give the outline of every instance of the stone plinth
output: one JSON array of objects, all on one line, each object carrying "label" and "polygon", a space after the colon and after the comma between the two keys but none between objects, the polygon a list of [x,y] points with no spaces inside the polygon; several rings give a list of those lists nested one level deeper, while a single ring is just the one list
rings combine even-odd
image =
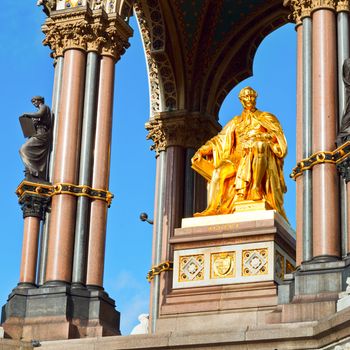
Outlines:
[{"label": "stone plinth", "polygon": [[[282,350],[338,350],[337,346],[342,346],[350,341],[350,310],[343,311],[320,321],[291,324],[265,325],[248,327],[239,329],[237,323],[227,325],[229,329],[223,330],[221,324],[217,324],[210,332],[203,331],[193,332],[189,331],[183,332],[167,332],[149,335],[139,335],[68,340],[64,341],[53,341],[41,342],[41,350],[114,350],[139,349],[160,350],[167,349],[206,350],[210,349],[221,350],[271,350],[275,349]],[[345,346],[339,349],[346,350]]]},{"label": "stone plinth", "polygon": [[319,320],[334,314],[347,306],[346,300],[338,302],[338,311],[337,308],[337,302],[339,298],[339,293],[345,290],[346,281],[350,273],[350,262],[348,258],[344,260],[324,262],[320,261],[313,261],[301,264],[297,271],[293,275],[289,276],[286,284],[279,287],[279,306],[271,317],[269,322],[274,323],[281,323],[312,321]]},{"label": "stone plinth", "polygon": [[173,286],[160,310],[160,318],[157,322],[157,332],[168,330],[179,331],[189,330],[194,331],[219,325],[223,328],[235,323],[243,327],[265,323],[265,315],[272,312],[277,305],[277,285],[283,282],[284,275],[294,271],[295,261],[295,247],[294,232],[282,217],[273,210],[260,210],[258,211],[217,216],[183,219],[181,228],[176,230],[170,241],[174,254]]},{"label": "stone plinth", "polygon": [[64,339],[88,337],[120,335],[119,322],[120,317],[119,312],[115,310],[115,303],[104,291],[73,288],[66,286],[56,286],[54,287],[28,288],[17,288],[12,291],[7,302],[2,311],[2,325],[5,331],[5,336],[15,339],[30,340],[36,339],[41,340]]}]

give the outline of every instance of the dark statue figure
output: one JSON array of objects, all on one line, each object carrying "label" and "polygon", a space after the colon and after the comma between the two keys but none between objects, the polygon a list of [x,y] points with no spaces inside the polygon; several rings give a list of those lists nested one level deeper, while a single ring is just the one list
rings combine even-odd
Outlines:
[{"label": "dark statue figure", "polygon": [[345,108],[343,112],[343,115],[341,125],[337,136],[336,143],[337,147],[339,147],[343,144],[348,141],[350,141],[350,58],[348,58],[344,60],[343,67],[343,81],[345,86],[346,96],[346,103]]},{"label": "dark statue figure", "polygon": [[51,145],[51,112],[49,107],[44,102],[44,98],[40,96],[34,96],[31,101],[34,106],[39,110],[33,113],[25,113],[20,117],[24,134],[26,132],[22,125],[29,122],[33,130],[26,135],[28,139],[21,147],[19,151],[20,155],[25,166],[25,176],[27,180],[36,181],[40,180],[47,181],[47,169],[48,157]]}]

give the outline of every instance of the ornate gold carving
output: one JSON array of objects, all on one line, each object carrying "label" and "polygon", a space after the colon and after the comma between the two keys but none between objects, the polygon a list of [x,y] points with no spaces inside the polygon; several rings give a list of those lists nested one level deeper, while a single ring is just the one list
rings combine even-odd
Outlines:
[{"label": "ornate gold carving", "polygon": [[146,277],[149,283],[150,282],[154,279],[155,276],[160,274],[162,272],[168,271],[172,271],[173,269],[173,262],[171,261],[167,261],[156,266],[155,267],[154,265],[148,273]]},{"label": "ornate gold carving", "polygon": [[285,1],[284,4],[285,6],[289,6],[291,10],[291,14],[289,15],[289,19],[294,22],[297,24],[295,25],[300,25],[301,23],[301,11],[302,9],[300,0],[288,0],[290,1]]},{"label": "ornate gold carving", "polygon": [[349,0],[338,0],[337,6],[336,8],[337,12],[350,12],[350,5]]},{"label": "ornate gold carving", "polygon": [[165,112],[157,114],[155,117],[145,124],[145,128],[149,132],[146,139],[150,139],[155,143],[151,146],[151,150],[155,150],[157,154],[170,146],[181,146],[187,148],[196,148],[209,138],[218,132],[220,125],[212,118],[202,116],[198,113],[187,113],[184,111],[176,111],[172,112]]},{"label": "ornate gold carving", "polygon": [[312,4],[312,0],[301,0],[301,12],[300,14],[301,20],[306,17],[310,17],[311,16]]},{"label": "ornate gold carving", "polygon": [[95,189],[85,185],[77,185],[66,183],[57,183],[53,185],[47,184],[35,183],[25,180],[21,182],[16,191],[17,196],[19,197],[19,201],[21,201],[22,197],[26,195],[39,195],[43,197],[51,197],[55,195],[64,194],[69,194],[77,197],[82,196],[87,197],[91,199],[102,200],[107,202],[108,206],[110,206],[113,198],[114,197],[112,193],[108,191],[99,189]]},{"label": "ornate gold carving", "polygon": [[43,42],[44,45],[48,45],[51,49],[55,57],[63,55],[65,50],[70,49],[79,49],[89,51],[95,51],[103,55],[108,55],[114,57],[117,61],[129,45],[128,39],[132,34],[131,28],[118,15],[114,14],[108,16],[104,10],[95,10],[94,12],[85,8],[77,8],[74,10],[67,12],[56,11],[54,15],[47,19],[42,29],[46,37]]},{"label": "ornate gold carving", "polygon": [[312,0],[312,11],[313,11],[321,9],[328,9],[335,10],[336,8],[336,0]]},{"label": "ornate gold carving", "polygon": [[204,278],[204,254],[197,254],[199,255],[179,256],[179,271],[178,282],[183,282],[203,280]]},{"label": "ornate gold carving", "polygon": [[286,274],[289,274],[294,272],[295,271],[295,267],[294,264],[287,259],[286,260]]},{"label": "ornate gold carving", "polygon": [[242,276],[250,276],[263,275],[268,274],[268,248],[260,248],[262,249],[243,250],[242,255]]},{"label": "ornate gold carving", "polygon": [[348,141],[333,151],[321,151],[313,153],[309,158],[302,159],[300,162],[298,162],[296,167],[294,167],[290,177],[295,180],[299,176],[306,170],[310,169],[314,166],[318,164],[327,163],[338,164],[345,160],[346,158],[350,157],[350,141]]},{"label": "ornate gold carving", "polygon": [[289,18],[298,25],[302,24],[302,19],[306,17],[310,17],[312,12],[316,10],[322,9],[326,9],[337,10],[338,12],[343,11],[349,11],[349,0],[285,0],[284,5],[290,7],[291,11]]},{"label": "ornate gold carving", "polygon": [[283,280],[284,276],[284,269],[285,261],[284,257],[281,253],[276,250],[275,253],[275,274],[279,279]]},{"label": "ornate gold carving", "polygon": [[210,275],[212,279],[226,278],[230,278],[235,277],[236,272],[235,269],[235,262],[236,264],[235,256],[235,252],[233,251],[229,251],[231,252],[227,252],[213,253],[211,255],[211,271]]}]

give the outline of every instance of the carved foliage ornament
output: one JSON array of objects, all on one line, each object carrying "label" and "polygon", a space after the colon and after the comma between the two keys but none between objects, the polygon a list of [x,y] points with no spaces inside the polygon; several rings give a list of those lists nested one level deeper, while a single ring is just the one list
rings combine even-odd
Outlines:
[{"label": "carved foliage ornament", "polygon": [[220,128],[219,124],[211,119],[202,117],[197,114],[180,115],[175,112],[171,112],[167,113],[165,112],[158,115],[153,119],[148,122],[145,126],[148,131],[147,139],[151,139],[155,143],[151,146],[151,150],[155,150],[157,155],[168,147],[171,146],[181,146],[185,148],[197,148],[211,137],[216,134]]},{"label": "carved foliage ornament", "polygon": [[290,19],[296,23],[297,25],[300,24],[303,18],[311,16],[312,11],[320,9],[329,9],[339,11],[337,12],[344,11],[349,11],[349,0],[286,0],[284,3],[285,5],[289,5],[291,9]]},{"label": "carved foliage ornament", "polygon": [[46,37],[42,44],[49,46],[53,52],[53,57],[62,56],[65,50],[74,48],[89,51],[94,51],[104,55],[108,55],[114,57],[117,61],[129,46],[128,39],[132,34],[132,30],[118,15],[108,16],[101,11],[99,14],[92,15],[84,10],[76,13],[71,13],[59,14],[47,19],[42,29]]}]

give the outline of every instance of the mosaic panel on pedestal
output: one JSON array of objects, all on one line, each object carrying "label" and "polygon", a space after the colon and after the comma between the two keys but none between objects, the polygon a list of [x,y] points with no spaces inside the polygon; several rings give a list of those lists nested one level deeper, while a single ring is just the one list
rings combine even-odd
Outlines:
[{"label": "mosaic panel on pedestal", "polygon": [[205,248],[175,250],[174,255],[174,261],[173,288],[182,288],[228,284],[234,284],[264,281],[273,281],[280,283],[284,280],[284,275],[290,273],[294,270],[295,262],[288,254],[272,241],[268,242],[262,242],[223,246],[217,246]]}]

